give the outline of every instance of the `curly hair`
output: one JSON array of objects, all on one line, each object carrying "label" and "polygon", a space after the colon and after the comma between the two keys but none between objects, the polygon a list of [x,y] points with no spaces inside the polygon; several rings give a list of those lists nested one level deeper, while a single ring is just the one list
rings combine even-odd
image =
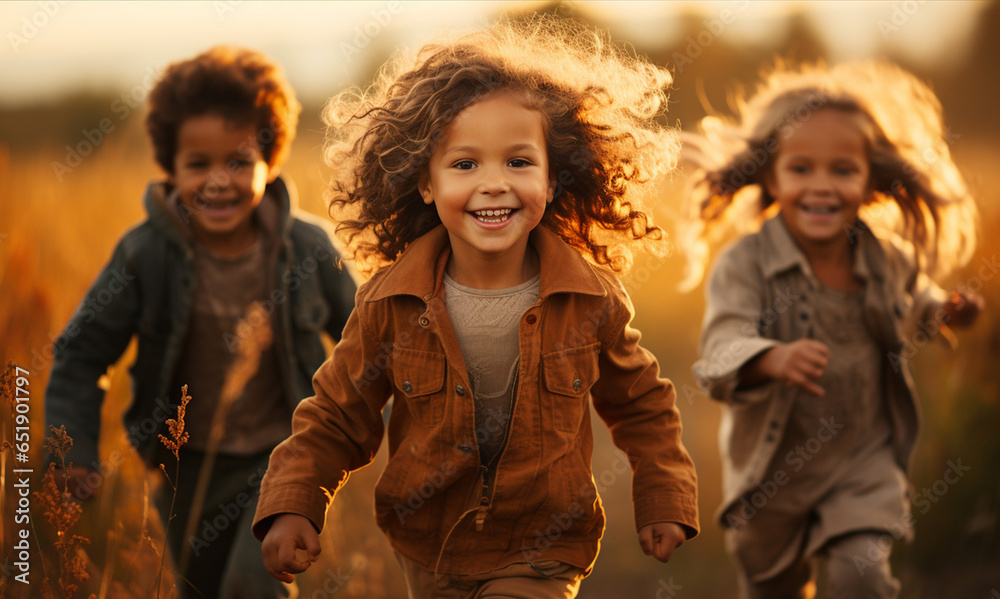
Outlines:
[{"label": "curly hair", "polygon": [[156,162],[169,174],[174,174],[174,162],[178,144],[178,133],[185,120],[207,114],[218,114],[234,124],[254,126],[257,130],[257,137],[264,159],[272,169],[281,166],[289,154],[301,108],[294,91],[284,78],[280,68],[261,53],[237,47],[216,46],[190,59],[171,64],[152,90],[148,99],[149,111],[146,118],[146,127],[152,141]]},{"label": "curly hair", "polygon": [[976,245],[977,211],[973,200],[949,152],[940,103],[930,88],[911,74],[888,62],[862,61],[826,67],[821,63],[790,68],[778,62],[749,100],[737,102],[737,118],[731,121],[710,115],[701,121],[699,133],[682,133],[682,161],[698,168],[686,211],[687,227],[680,233],[688,258],[688,275],[682,287],[691,288],[703,278],[709,243],[736,231],[743,232],[777,209],[764,184],[782,144],[816,110],[832,109],[854,115],[865,139],[870,166],[870,197],[862,208],[859,218],[882,235],[893,236],[910,245],[921,270],[938,279],[969,261]]},{"label": "curly hair", "polygon": [[512,92],[526,107],[541,112],[555,198],[540,221],[589,259],[621,273],[631,265],[631,245],[661,254],[667,250],[666,237],[642,206],[655,178],[675,168],[679,145],[676,132],[655,121],[665,111],[666,91],[672,80],[668,72],[613,46],[604,34],[577,23],[538,16],[520,20],[500,19],[486,30],[426,45],[414,55],[400,54],[383,67],[369,91],[346,90],[331,99],[323,114],[329,130],[324,156],[337,171],[328,194],[331,215],[339,222],[337,230],[361,272],[368,273],[394,260],[413,241],[440,223],[435,207],[424,203],[417,188],[437,143],[441,142],[446,128],[464,108],[495,93]]}]

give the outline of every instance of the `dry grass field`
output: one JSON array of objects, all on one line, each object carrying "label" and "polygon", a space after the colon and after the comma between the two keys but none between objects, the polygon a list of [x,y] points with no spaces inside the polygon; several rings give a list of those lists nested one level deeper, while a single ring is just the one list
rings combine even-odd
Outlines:
[{"label": "dry grass field", "polygon": [[[123,232],[143,218],[140,199],[148,180],[159,177],[138,114],[127,117],[76,165],[66,147],[77,148],[102,117],[111,116],[105,99],[87,98],[34,110],[3,112],[0,152],[0,358],[30,371],[31,464],[36,466],[31,488],[40,490],[44,392],[51,363],[51,345]],[[933,343],[919,349],[911,364],[922,398],[924,426],[912,472],[916,537],[911,544],[899,544],[893,555],[894,572],[904,585],[903,597],[913,599],[1000,598],[1000,434],[1000,320],[997,309],[1000,304],[1000,211],[997,207],[1000,154],[995,114],[980,130],[967,112],[984,106],[970,97],[968,106],[944,103],[965,125],[951,150],[975,193],[982,213],[980,245],[971,263],[943,284],[980,291],[988,306],[973,330],[958,332],[959,348],[955,353]],[[664,375],[676,382],[685,427],[684,438],[699,471],[702,536],[679,549],[668,566],[642,555],[632,524],[629,475],[617,475],[617,455],[606,430],[595,417],[596,448],[592,466],[609,516],[601,554],[579,597],[679,597],[725,599],[735,596],[735,578],[712,515],[721,497],[717,442],[719,407],[696,391],[690,368],[695,359],[703,302],[700,289],[683,295],[674,287],[682,268],[678,254],[665,260],[637,259],[636,269],[624,281],[633,297],[644,344],[659,358]],[[154,598],[163,532],[151,505],[150,475],[123,438],[121,418],[130,401],[128,371],[132,348],[108,371],[100,448],[102,457],[124,456],[109,472],[96,496],[82,504],[82,515],[71,531],[90,540],[77,551],[89,576],[72,597]],[[374,522],[372,491],[386,456],[380,452],[373,465],[354,474],[329,511],[321,560],[300,578],[303,599],[336,597],[402,599],[406,595],[395,558]],[[31,589],[14,581],[13,522],[16,500],[11,481],[12,451],[4,450],[3,500],[0,504],[0,597],[41,597],[42,578],[48,576],[53,590],[59,573],[54,531],[37,506],[33,513]],[[307,109],[285,174],[297,185],[301,208],[322,215],[325,168],[320,161],[321,132],[315,108]],[[657,210],[660,223],[671,231],[681,180],[664,185]],[[944,481],[950,461],[969,467],[955,483]],[[172,597],[173,582],[167,573],[159,597]],[[687,99],[680,106],[691,106],[692,85],[678,78]],[[7,407],[3,405],[4,435],[10,434]],[[707,54],[700,67],[719,63]]]}]

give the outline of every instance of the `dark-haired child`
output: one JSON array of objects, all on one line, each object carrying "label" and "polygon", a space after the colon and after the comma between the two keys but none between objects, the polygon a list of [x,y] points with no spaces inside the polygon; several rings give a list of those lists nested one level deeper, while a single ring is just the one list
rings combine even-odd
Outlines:
[{"label": "dark-haired child", "polygon": [[[75,464],[67,473],[79,497],[89,495],[107,473],[99,471],[98,441],[104,392],[97,385],[101,376],[120,356],[133,337],[139,337],[133,370],[133,401],[125,416],[126,435],[149,467],[157,471],[161,462],[173,473],[174,456],[166,454],[157,439],[176,410],[183,384],[192,398],[185,418],[189,441],[181,450],[174,521],[169,528],[169,548],[176,562],[186,550],[188,565],[179,584],[183,596],[226,597],[276,597],[287,592],[263,571],[258,544],[249,533],[261,479],[271,450],[291,433],[291,415],[298,401],[310,393],[310,378],[326,357],[320,333],[338,339],[353,305],[354,286],[320,221],[296,210],[294,193],[278,175],[293,140],[300,106],[278,67],[261,54],[240,48],[218,47],[169,67],[150,94],[147,126],[157,162],[168,177],[149,185],[143,201],[149,217],[123,236],[59,340],[46,397],[47,424],[66,427],[75,444],[67,459]],[[268,312],[274,340],[262,354],[258,370],[229,409],[206,496],[196,517],[196,537],[184,539],[199,473],[209,447],[209,431],[234,352],[235,325],[252,302],[259,302]],[[173,490],[164,483],[157,493],[157,503],[165,520]],[[88,309],[98,301],[102,310]]]}]

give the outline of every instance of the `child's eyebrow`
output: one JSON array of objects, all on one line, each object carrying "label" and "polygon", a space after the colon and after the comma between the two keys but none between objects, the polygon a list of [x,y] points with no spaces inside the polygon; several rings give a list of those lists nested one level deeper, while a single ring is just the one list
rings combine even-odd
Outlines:
[{"label": "child's eyebrow", "polygon": [[[534,151],[541,151],[537,144],[530,142],[525,142],[513,145],[505,149],[505,152]],[[482,148],[466,145],[461,146],[449,147],[444,149],[444,154],[459,153],[467,153],[481,151]]]}]

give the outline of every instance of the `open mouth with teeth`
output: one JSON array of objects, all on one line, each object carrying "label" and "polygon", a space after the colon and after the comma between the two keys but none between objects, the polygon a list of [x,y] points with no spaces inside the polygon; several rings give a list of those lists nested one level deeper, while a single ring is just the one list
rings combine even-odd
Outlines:
[{"label": "open mouth with teeth", "polygon": [[235,208],[240,202],[240,198],[237,198],[229,200],[223,200],[209,199],[199,195],[195,206],[200,209],[213,211],[224,210],[231,208]]},{"label": "open mouth with teeth", "polygon": [[483,223],[494,224],[504,222],[508,220],[515,210],[510,208],[505,208],[503,209],[492,209],[473,211],[471,213],[476,219]]},{"label": "open mouth with teeth", "polygon": [[800,209],[808,214],[821,215],[827,215],[834,214],[840,211],[840,207],[836,205],[820,206],[816,206],[800,205]]}]

